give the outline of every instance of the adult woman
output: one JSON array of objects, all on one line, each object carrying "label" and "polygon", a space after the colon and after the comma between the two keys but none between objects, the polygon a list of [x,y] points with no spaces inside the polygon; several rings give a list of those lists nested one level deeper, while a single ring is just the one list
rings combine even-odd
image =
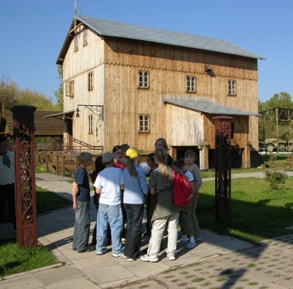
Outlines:
[{"label": "adult woman", "polygon": [[127,242],[125,243],[124,250],[124,255],[128,261],[132,261],[138,258],[139,256],[141,241],[141,226],[143,217],[144,201],[144,197],[148,192],[148,186],[146,181],[146,177],[144,171],[139,167],[140,155],[141,152],[135,148],[129,148],[126,152],[127,161],[125,169],[123,170],[124,184],[124,206],[126,213],[128,222],[127,223],[126,238]]},{"label": "adult woman", "polygon": [[151,174],[149,180],[150,194],[154,195],[158,194],[158,199],[152,218],[152,223],[151,240],[150,238],[147,254],[139,258],[143,261],[148,262],[157,262],[165,227],[168,222],[168,233],[167,256],[171,262],[175,259],[177,236],[177,230],[179,214],[179,208],[172,203],[173,193],[173,180],[174,176],[170,166],[166,165],[167,157],[166,149],[160,148],[154,154],[155,161],[158,166]]},{"label": "adult woman", "polygon": [[[162,138],[158,138],[155,143],[155,151],[161,148],[166,149],[164,150],[168,151],[168,145],[166,139]],[[171,166],[173,162],[173,158],[168,154],[167,155],[167,165]]]}]

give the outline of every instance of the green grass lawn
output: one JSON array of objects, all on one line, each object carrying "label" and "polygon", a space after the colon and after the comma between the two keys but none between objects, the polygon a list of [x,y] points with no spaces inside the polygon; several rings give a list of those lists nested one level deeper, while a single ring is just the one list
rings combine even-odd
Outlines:
[{"label": "green grass lawn", "polygon": [[289,177],[279,191],[271,191],[268,184],[264,179],[254,178],[232,179],[231,184],[231,222],[226,224],[222,224],[215,222],[215,181],[206,181],[203,183],[197,209],[197,216],[200,223],[200,227],[214,231],[223,234],[227,234],[251,242],[258,242],[264,239],[286,234],[292,233],[293,231],[285,228],[293,225],[293,209],[289,207],[293,199],[293,177]]},{"label": "green grass lawn", "polygon": [[[16,242],[15,238],[8,240],[0,241],[0,279],[8,275],[14,274],[55,264],[59,262],[48,249],[40,245],[36,248],[25,248],[19,249]],[[72,202],[61,197],[52,192],[46,190],[36,186],[37,211],[38,215],[54,210],[66,207],[72,205]],[[10,222],[9,216],[7,211],[5,211],[4,219],[3,222]]]}]

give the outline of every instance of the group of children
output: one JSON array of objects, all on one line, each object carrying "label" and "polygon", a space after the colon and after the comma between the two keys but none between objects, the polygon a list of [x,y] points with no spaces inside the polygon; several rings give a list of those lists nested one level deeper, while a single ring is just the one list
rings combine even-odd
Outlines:
[{"label": "group of children", "polygon": [[[75,223],[73,241],[73,249],[81,253],[96,250],[97,255],[101,255],[107,252],[108,242],[111,238],[112,257],[123,257],[130,262],[139,258],[146,262],[157,262],[165,227],[168,226],[168,243],[166,253],[170,261],[175,260],[175,254],[178,246],[185,245],[187,249],[192,249],[201,238],[197,219],[195,213],[200,188],[202,181],[199,168],[195,163],[196,155],[194,151],[188,149],[185,153],[185,163],[177,161],[173,162],[172,158],[167,152],[168,147],[165,139],[159,138],[155,144],[155,152],[147,156],[147,162],[151,170],[148,175],[139,165],[142,151],[127,145],[115,146],[112,152],[107,152],[97,157],[95,165],[97,169],[91,175],[95,192],[94,198],[97,211],[97,220],[91,245],[89,245],[90,221],[89,213],[90,195],[90,187],[86,167],[90,165],[93,157],[90,153],[84,152],[79,155],[80,166],[76,169],[74,183],[72,188],[73,200],[73,208],[75,212]],[[172,203],[173,189],[173,173],[171,164],[179,174],[185,174],[193,190],[193,195],[190,207],[186,208],[179,208]],[[141,233],[145,199],[147,207],[147,214],[146,235],[151,235],[150,241],[146,255],[140,256]],[[182,240],[177,244],[179,226],[181,228]],[[147,184],[146,176],[150,176]]]}]

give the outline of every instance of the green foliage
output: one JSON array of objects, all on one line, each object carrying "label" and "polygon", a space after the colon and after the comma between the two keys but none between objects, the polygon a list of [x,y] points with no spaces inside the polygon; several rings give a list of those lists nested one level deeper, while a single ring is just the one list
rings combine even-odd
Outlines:
[{"label": "green foliage", "polygon": [[278,94],[274,94],[270,99],[265,102],[259,102],[259,112],[275,108],[289,108],[293,109],[293,104],[290,93],[285,92],[281,92]]},{"label": "green foliage", "polygon": [[288,177],[287,175],[281,172],[276,172],[278,171],[271,172],[267,171],[265,172],[266,176],[266,180],[269,184],[271,189],[275,191],[278,190],[280,190],[281,184],[285,184],[285,182]]},{"label": "green foliage", "polygon": [[51,98],[47,98],[45,95],[28,89],[20,90],[15,82],[9,80],[9,78],[3,76],[0,81],[0,100],[4,106],[4,108],[10,108],[15,105],[28,105],[35,106],[38,110],[51,111],[55,111],[59,109],[58,105],[54,105]]},{"label": "green foliage", "polygon": [[63,109],[63,66],[58,64],[57,69],[59,76],[58,78],[60,79],[59,89],[55,91],[54,92],[55,96],[57,100],[57,104],[56,105],[58,109],[58,110],[62,111]]},{"label": "green foliage", "polygon": [[6,107],[11,107],[16,104],[17,104],[17,97],[19,90],[19,89],[15,82],[9,80],[9,78],[7,77],[2,76],[1,80],[0,81],[0,100],[5,106]]},{"label": "green foliage", "polygon": [[[290,126],[285,122],[280,122],[276,121],[276,112],[272,109],[278,108],[293,109],[293,103],[291,97],[291,95],[286,92],[280,92],[282,93],[272,95],[274,96],[265,102],[260,102],[259,100],[258,107],[258,111],[263,112],[271,110],[269,113],[267,112],[261,117],[259,117],[259,140],[264,140],[267,138],[278,137],[286,133],[291,131]],[[278,136],[277,132],[278,130]]]}]

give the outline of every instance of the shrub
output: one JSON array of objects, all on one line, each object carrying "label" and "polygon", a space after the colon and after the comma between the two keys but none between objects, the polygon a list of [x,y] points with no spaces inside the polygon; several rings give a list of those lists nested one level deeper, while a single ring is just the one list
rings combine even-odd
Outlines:
[{"label": "shrub", "polygon": [[275,190],[279,190],[281,186],[281,184],[285,184],[285,182],[288,177],[287,175],[281,172],[272,172],[266,171],[266,180],[269,184],[271,189],[275,191]]}]

